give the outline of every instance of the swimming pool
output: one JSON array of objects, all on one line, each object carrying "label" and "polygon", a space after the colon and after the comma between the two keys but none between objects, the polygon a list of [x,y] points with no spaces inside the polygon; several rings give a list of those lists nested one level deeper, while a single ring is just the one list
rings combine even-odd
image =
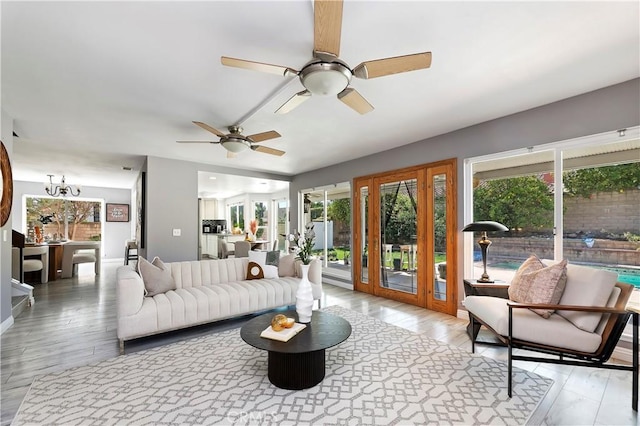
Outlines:
[{"label": "swimming pool", "polygon": [[[634,285],[636,288],[640,289],[640,268],[630,267],[621,267],[601,265],[596,265],[588,264],[590,265],[583,265],[599,269],[603,269],[614,272],[618,274],[618,281]],[[511,261],[500,262],[489,265],[493,268],[512,270],[517,270],[521,264],[521,262]]]}]

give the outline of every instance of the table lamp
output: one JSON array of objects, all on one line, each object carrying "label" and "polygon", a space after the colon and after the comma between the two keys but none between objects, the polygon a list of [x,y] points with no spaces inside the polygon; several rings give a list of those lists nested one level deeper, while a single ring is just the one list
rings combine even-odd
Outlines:
[{"label": "table lamp", "polygon": [[498,231],[508,231],[507,227],[497,222],[491,221],[478,221],[467,225],[463,228],[462,232],[482,232],[482,236],[478,242],[482,252],[483,267],[484,271],[480,279],[476,280],[479,282],[486,283],[493,283],[494,281],[490,279],[487,273],[487,254],[488,248],[491,244],[491,242],[487,237],[487,232]]}]

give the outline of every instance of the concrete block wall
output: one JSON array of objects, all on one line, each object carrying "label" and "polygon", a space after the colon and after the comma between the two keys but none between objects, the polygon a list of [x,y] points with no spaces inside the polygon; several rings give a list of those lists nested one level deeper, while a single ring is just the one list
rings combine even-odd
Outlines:
[{"label": "concrete block wall", "polygon": [[620,234],[631,232],[637,235],[640,234],[640,190],[636,189],[619,192],[602,192],[594,194],[589,198],[568,196],[564,196],[564,233],[570,233],[587,232],[591,231],[596,232]]}]

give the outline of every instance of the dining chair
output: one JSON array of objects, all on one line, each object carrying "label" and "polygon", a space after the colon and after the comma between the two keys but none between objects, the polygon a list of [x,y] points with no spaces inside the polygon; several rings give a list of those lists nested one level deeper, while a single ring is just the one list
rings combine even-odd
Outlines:
[{"label": "dining chair", "polygon": [[78,263],[95,263],[94,271],[96,275],[99,275],[101,262],[100,249],[101,241],[71,241],[63,244],[62,274],[62,278],[70,278],[75,274]]}]

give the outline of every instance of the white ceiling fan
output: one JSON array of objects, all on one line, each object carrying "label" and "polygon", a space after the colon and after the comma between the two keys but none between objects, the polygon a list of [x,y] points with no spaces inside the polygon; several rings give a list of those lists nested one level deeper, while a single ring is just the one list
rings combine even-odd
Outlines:
[{"label": "white ceiling fan", "polygon": [[348,86],[352,77],[368,79],[427,68],[431,66],[431,52],[426,52],[363,62],[352,69],[339,58],[343,5],[343,0],[314,0],[314,41],[313,58],[298,71],[293,68],[222,56],[221,61],[223,65],[288,76],[297,75],[305,89],[292,97],[279,108],[276,113],[286,113],[294,109],[313,95],[335,95],[345,104],[361,114],[371,112],[375,108],[354,89]]},{"label": "white ceiling fan", "polygon": [[286,152],[258,144],[265,141],[281,137],[279,133],[274,130],[246,136],[242,135],[242,128],[238,126],[229,126],[228,129],[230,133],[226,134],[213,127],[198,121],[193,121],[193,123],[221,138],[219,141],[176,141],[179,143],[209,143],[222,145],[227,151],[227,158],[234,158],[239,153],[247,149],[272,155],[281,156]]}]

